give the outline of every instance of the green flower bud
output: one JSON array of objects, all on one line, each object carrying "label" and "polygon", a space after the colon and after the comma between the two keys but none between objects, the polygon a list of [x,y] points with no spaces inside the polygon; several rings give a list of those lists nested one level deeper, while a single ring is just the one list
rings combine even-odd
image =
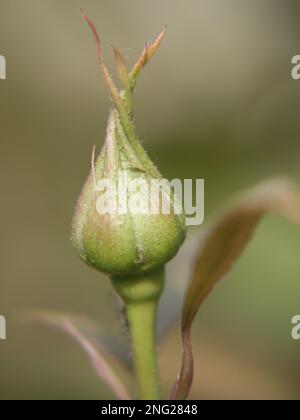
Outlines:
[{"label": "green flower bud", "polygon": [[[132,94],[139,72],[159,46],[163,33],[151,46],[146,46],[140,59],[129,75],[127,72],[121,54],[115,49],[116,59],[121,80],[125,88],[120,94],[113,84],[104,64],[98,35],[91,21],[85,16],[95,36],[99,64],[115,103],[115,108],[110,112],[105,143],[99,156],[95,162],[93,155],[91,172],[79,197],[74,216],[72,228],[72,241],[81,258],[96,269],[115,276],[125,276],[150,272],[160,268],[176,254],[184,240],[186,231],[184,214],[176,214],[176,199],[172,191],[159,184],[159,194],[170,204],[170,212],[164,215],[162,202],[158,203],[155,214],[150,210],[153,199],[153,180],[163,179],[137,139],[132,120]],[[133,211],[134,203],[141,208],[145,207],[145,211]],[[101,186],[110,184],[111,189],[101,190]],[[136,189],[128,189],[132,184],[136,185]],[[107,212],[103,211],[103,204],[107,206]]]}]

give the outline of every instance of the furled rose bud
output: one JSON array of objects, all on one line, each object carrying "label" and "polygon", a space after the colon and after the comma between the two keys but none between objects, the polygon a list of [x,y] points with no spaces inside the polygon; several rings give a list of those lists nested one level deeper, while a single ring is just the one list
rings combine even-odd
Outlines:
[{"label": "furled rose bud", "polygon": [[124,276],[150,272],[164,266],[177,252],[184,240],[186,231],[184,216],[172,190],[165,186],[159,173],[137,139],[132,120],[132,95],[138,74],[160,45],[164,31],[153,44],[146,45],[141,57],[129,74],[120,53],[115,49],[115,55],[121,80],[124,86],[124,90],[120,94],[115,87],[104,64],[98,35],[92,22],[85,16],[94,34],[100,66],[116,106],[110,113],[105,142],[99,156],[95,162],[93,155],[91,172],[83,188],[76,207],[72,228],[72,241],[81,258],[96,269],[115,276]]}]

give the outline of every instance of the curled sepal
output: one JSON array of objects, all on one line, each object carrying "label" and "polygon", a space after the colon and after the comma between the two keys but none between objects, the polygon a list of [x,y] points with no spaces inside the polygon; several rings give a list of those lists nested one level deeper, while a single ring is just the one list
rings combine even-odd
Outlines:
[{"label": "curled sepal", "polygon": [[213,288],[231,269],[244,250],[251,238],[257,225],[263,216],[270,211],[279,214],[300,227],[300,194],[292,182],[284,179],[264,181],[239,198],[223,213],[209,225],[202,239],[200,249],[186,294],[184,304],[182,318],[182,361],[181,370],[173,388],[171,399],[187,399],[193,380],[193,358],[191,340],[191,329],[193,321],[201,305]]},{"label": "curled sepal", "polygon": [[112,98],[119,113],[120,120],[128,138],[135,146],[138,142],[135,132],[132,120],[133,108],[133,100],[132,96],[136,82],[136,80],[142,69],[149,61],[158,49],[167,29],[164,29],[154,42],[149,44],[146,43],[142,54],[131,72],[128,74],[124,60],[120,52],[116,48],[114,51],[119,76],[124,88],[125,96],[122,91],[120,94],[113,81],[105,64],[99,35],[95,26],[91,19],[81,9],[81,14],[89,26],[92,32],[94,40],[98,62],[106,84],[110,92]]},{"label": "curled sepal", "polygon": [[144,48],[141,55],[129,75],[131,83],[131,90],[133,91],[135,87],[137,79],[140,73],[143,68],[150,60],[159,48],[162,41],[166,33],[167,29],[166,27],[165,27],[158,36],[155,40],[154,42],[150,43],[146,42],[144,46]]}]

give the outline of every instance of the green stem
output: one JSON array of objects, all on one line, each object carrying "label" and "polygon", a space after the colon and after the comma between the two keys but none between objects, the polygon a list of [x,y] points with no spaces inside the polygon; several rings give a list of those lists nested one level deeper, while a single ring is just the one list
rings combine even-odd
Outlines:
[{"label": "green stem", "polygon": [[131,338],[135,370],[139,386],[141,400],[155,400],[160,399],[159,382],[157,363],[157,358],[155,340],[155,332],[157,308],[159,299],[163,288],[164,280],[164,269],[158,272],[128,277],[114,277],[112,280],[115,288],[122,298],[124,302],[128,321]]},{"label": "green stem", "polygon": [[139,384],[140,392],[140,398],[144,400],[149,399],[159,399],[159,395],[158,378],[156,356],[154,330],[156,306],[153,302],[142,304],[131,304],[127,306],[127,315],[130,327],[136,373]]}]

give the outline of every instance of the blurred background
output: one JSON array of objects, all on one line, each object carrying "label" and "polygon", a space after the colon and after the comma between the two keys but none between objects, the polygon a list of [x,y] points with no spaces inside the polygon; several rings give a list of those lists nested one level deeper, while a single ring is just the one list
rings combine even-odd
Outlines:
[{"label": "blurred background", "polygon": [[[82,6],[99,28],[108,67],[114,68],[111,45],[119,47],[130,65],[134,63],[146,40],[152,40],[167,23],[168,33],[160,51],[140,78],[136,92],[136,124],[139,135],[152,158],[166,177],[204,178],[206,183],[206,223],[231,195],[265,177],[283,174],[292,175],[300,185],[299,153],[300,149],[300,83],[291,78],[291,58],[300,52],[299,1],[295,0],[164,0],[42,0],[0,0],[0,52],[7,60],[7,80],[0,80],[0,112],[1,132],[0,172],[1,192],[0,313],[7,318],[7,341],[0,341],[0,399],[112,399],[110,392],[99,382],[82,352],[70,339],[47,327],[20,322],[17,312],[34,308],[81,313],[89,316],[117,336],[122,333],[113,293],[108,280],[83,264],[72,249],[69,239],[70,223],[75,202],[89,169],[92,146],[96,143],[99,149],[103,141],[110,102],[97,65],[91,35],[79,12]],[[291,339],[291,318],[300,312],[300,234],[294,227],[276,216],[268,216],[259,227],[254,239],[230,275],[213,293],[202,308],[194,325],[193,336],[196,364],[196,377],[190,397],[196,399],[298,399],[300,395],[300,343]],[[178,322],[160,344],[160,362],[163,394],[167,396],[180,365],[180,338]],[[187,266],[194,251],[194,239],[188,239],[182,253],[171,265],[172,278],[165,293],[179,284],[178,297],[187,283]],[[192,231],[191,235],[201,236],[201,228]]]}]

